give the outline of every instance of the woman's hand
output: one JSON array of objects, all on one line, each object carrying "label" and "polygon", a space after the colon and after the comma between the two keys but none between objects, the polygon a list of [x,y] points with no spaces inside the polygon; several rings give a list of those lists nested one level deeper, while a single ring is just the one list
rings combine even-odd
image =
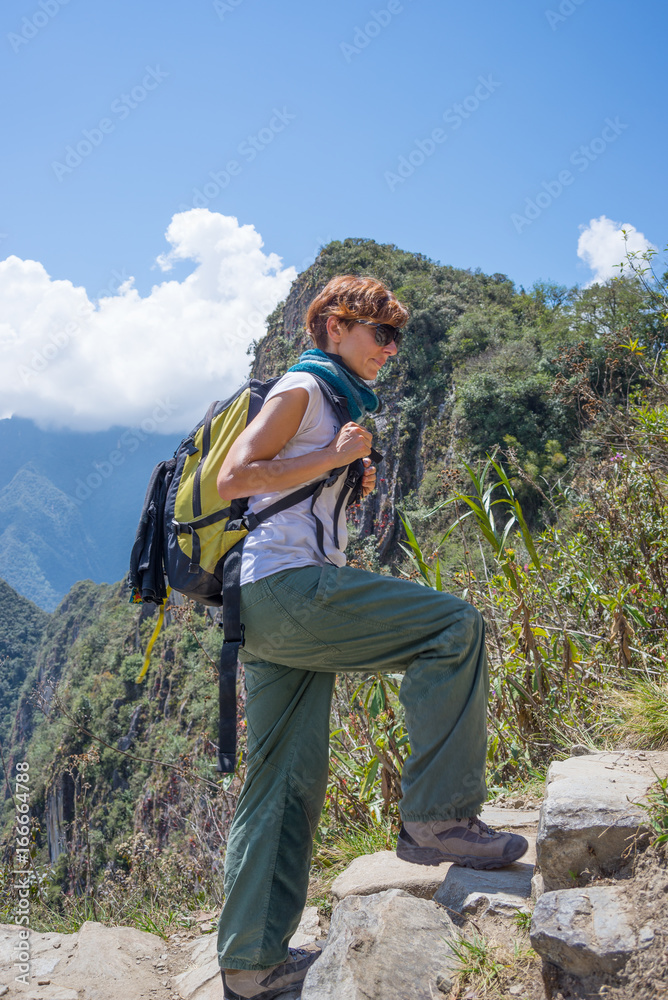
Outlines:
[{"label": "woman's hand", "polygon": [[333,463],[332,468],[350,464],[358,459],[369,455],[372,447],[372,433],[352,421],[345,424],[334,439],[326,449],[332,456]]},{"label": "woman's hand", "polygon": [[362,494],[364,498],[375,488],[377,471],[376,467],[371,464],[371,459],[367,457],[363,459],[365,470],[362,481]]}]

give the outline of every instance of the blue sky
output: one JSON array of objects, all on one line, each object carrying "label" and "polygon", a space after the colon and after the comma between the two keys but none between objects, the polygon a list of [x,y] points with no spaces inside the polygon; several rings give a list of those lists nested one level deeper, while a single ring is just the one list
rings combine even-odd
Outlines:
[{"label": "blue sky", "polygon": [[[328,239],[358,236],[393,243],[449,264],[505,273],[526,287],[538,278],[582,284],[591,274],[577,256],[578,227],[601,215],[634,225],[658,246],[666,243],[664,41],[668,19],[664,3],[591,0],[548,2],[477,0],[460,3],[414,0],[323,4],[245,0],[194,3],[112,0],[26,0],[2,5],[2,91],[12,95],[3,110],[6,155],[2,167],[1,254],[40,260],[50,275],[84,285],[91,296],[115,283],[113,273],[133,276],[142,295],[160,278],[153,261],[167,249],[163,235],[175,211],[194,204],[195,192],[235,159],[240,169],[224,188],[212,181],[205,207],[256,227],[266,247],[300,270]],[[520,233],[510,218],[566,168],[575,179]],[[106,118],[114,127],[79,165],[59,180],[52,166]],[[448,135],[412,174],[392,188],[386,176],[439,126]],[[625,127],[583,171],[569,162],[574,151],[600,137],[608,117]],[[442,116],[460,102],[472,109],[480,76],[496,86],[457,129]],[[149,67],[164,77],[149,91],[141,87]],[[259,134],[254,160],[245,141]]]},{"label": "blue sky", "polygon": [[452,266],[505,273],[519,286],[546,279],[570,285],[606,278],[620,258],[619,225],[633,226],[637,248],[666,245],[664,40],[668,19],[664,3],[587,0],[437,2],[433,0],[386,0],[315,5],[301,0],[208,0],[199,3],[114,0],[23,0],[2,6],[0,85],[8,96],[1,114],[7,154],[0,167],[0,419],[14,415],[35,420],[43,427],[95,430],[159,421],[158,433],[186,432],[212,397],[221,397],[241,384],[248,370],[247,347],[264,332],[264,319],[325,242],[352,236],[390,243]]}]

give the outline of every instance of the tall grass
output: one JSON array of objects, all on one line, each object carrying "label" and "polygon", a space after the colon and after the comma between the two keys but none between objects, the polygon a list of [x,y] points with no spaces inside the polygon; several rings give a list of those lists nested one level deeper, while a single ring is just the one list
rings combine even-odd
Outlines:
[{"label": "tall grass", "polygon": [[[463,462],[462,476],[444,476],[448,494],[417,524],[404,512],[406,575],[425,586],[460,594],[480,609],[487,623],[491,687],[488,748],[489,780],[492,788],[516,784],[541,774],[549,761],[577,744],[601,749],[614,743],[649,749],[668,747],[668,385],[665,362],[654,362],[643,390],[620,411],[597,412],[600,457],[567,480],[538,484],[520,467],[502,463],[495,452],[479,467]],[[355,691],[341,689],[332,741],[332,768],[324,832],[346,820],[365,825],[398,821],[399,777],[409,747],[394,677],[367,677]],[[526,482],[542,493],[550,525],[539,532],[530,530],[517,489]],[[462,537],[463,558],[457,572],[446,572],[439,551],[457,537]],[[430,536],[430,521],[450,511],[450,525],[435,545]],[[618,348],[637,353],[640,346],[632,341]]]}]

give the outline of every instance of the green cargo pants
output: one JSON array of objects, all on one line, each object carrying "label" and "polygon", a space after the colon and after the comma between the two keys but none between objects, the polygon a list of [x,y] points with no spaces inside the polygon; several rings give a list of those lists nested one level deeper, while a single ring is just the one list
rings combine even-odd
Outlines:
[{"label": "green cargo pants", "polygon": [[328,773],[328,733],[331,701],[336,671],[406,671],[399,690],[412,751],[403,768],[401,814],[404,821],[432,821],[476,815],[485,799],[486,717],[488,682],[483,620],[478,611],[465,601],[408,581],[351,568],[330,565],[286,570],[242,587],[242,620],[245,625],[245,647],[239,654],[246,666],[248,770],[228,840],[224,879],[225,903],[218,926],[218,955],[221,968],[264,969],[286,960],[288,943],[298,924],[306,900],[313,839],[325,797]]}]

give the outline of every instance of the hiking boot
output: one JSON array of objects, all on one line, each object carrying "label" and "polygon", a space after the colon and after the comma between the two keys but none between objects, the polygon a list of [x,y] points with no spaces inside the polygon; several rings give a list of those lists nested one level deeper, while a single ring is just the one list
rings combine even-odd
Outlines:
[{"label": "hiking boot", "polygon": [[403,823],[398,839],[396,852],[398,857],[409,862],[426,865],[437,865],[445,861],[477,869],[493,869],[507,866],[522,856],[528,850],[528,842],[523,836],[506,832],[495,832],[477,817],[424,823],[416,822]]},{"label": "hiking boot", "polygon": [[302,983],[309,968],[322,952],[319,947],[313,946],[309,949],[301,949],[289,948],[289,960],[268,969],[230,972],[221,971],[224,990],[224,1000],[272,1000]]}]

